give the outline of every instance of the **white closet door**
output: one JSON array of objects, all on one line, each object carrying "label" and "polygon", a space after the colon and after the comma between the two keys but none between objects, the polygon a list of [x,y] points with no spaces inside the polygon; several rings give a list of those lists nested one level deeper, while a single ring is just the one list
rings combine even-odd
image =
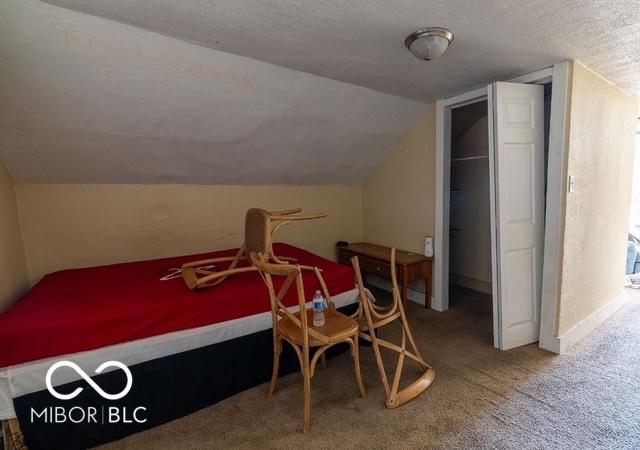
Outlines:
[{"label": "white closet door", "polygon": [[539,341],[544,226],[544,87],[539,85],[498,82],[489,86],[492,110],[489,133],[491,137],[491,176],[494,228],[494,280],[493,284],[494,320],[494,345],[504,350]]}]

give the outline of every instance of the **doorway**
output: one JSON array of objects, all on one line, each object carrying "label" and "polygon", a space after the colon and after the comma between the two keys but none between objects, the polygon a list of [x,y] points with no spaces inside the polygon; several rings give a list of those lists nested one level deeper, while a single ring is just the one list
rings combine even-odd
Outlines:
[{"label": "doorway", "polygon": [[640,119],[638,117],[636,133],[634,163],[631,198],[627,243],[626,265],[625,272],[625,286],[629,286],[637,289],[640,288]]},{"label": "doorway", "polygon": [[450,189],[449,226],[449,295],[450,307],[463,310],[477,317],[477,322],[487,328],[487,334],[492,335],[492,293],[491,214],[488,120],[488,110],[487,99],[453,109],[451,116]]},{"label": "doorway", "polygon": [[[550,236],[545,236],[545,200],[557,204],[562,187],[557,176],[560,171],[563,149],[562,142],[566,96],[567,66],[561,63],[556,69],[550,68],[512,80],[508,83],[498,83],[441,101],[437,104],[436,217],[434,307],[441,311],[448,309],[450,286],[463,287],[484,295],[485,303],[492,297],[494,346],[505,349],[537,341],[541,329],[550,334],[553,329],[553,316],[549,322],[543,321],[541,307],[543,292],[546,288],[546,315],[557,306],[552,289],[556,280],[548,276],[547,287],[543,287],[543,258],[554,263],[556,256],[555,234],[557,210],[553,210]],[[560,81],[555,104],[551,99],[553,73]],[[479,136],[480,124],[469,134],[474,124],[486,123],[484,136]],[[552,177],[551,189],[547,191],[547,166]],[[465,240],[463,223],[472,223]],[[547,157],[551,144],[556,152],[551,160]],[[485,202],[489,196],[490,208],[477,207]],[[471,187],[468,193],[462,192],[461,183]],[[475,164],[475,170],[462,167],[471,163]],[[477,140],[476,145],[468,145],[469,140]],[[547,257],[543,247],[552,250]],[[484,178],[489,171],[489,186]],[[469,204],[477,205],[472,213]]]}]

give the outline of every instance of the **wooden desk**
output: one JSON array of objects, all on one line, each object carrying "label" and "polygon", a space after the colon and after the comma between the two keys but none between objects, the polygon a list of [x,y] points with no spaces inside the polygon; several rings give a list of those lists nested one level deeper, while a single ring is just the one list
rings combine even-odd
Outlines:
[{"label": "wooden desk", "polygon": [[[372,274],[391,281],[390,255],[391,248],[364,242],[350,244],[342,247],[338,247],[338,263],[351,266],[351,258],[358,255],[361,272]],[[425,307],[431,309],[432,259],[420,254],[400,250],[396,249],[396,263],[401,297],[406,312],[407,300],[407,292],[409,283],[421,279],[425,280]]]}]

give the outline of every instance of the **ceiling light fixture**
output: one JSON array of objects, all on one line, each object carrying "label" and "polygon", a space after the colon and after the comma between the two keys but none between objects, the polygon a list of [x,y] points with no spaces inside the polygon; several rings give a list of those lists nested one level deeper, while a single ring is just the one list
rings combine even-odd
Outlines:
[{"label": "ceiling light fixture", "polygon": [[454,36],[450,30],[439,27],[429,27],[420,29],[410,34],[405,40],[405,45],[414,56],[419,59],[429,61],[442,56],[445,52],[453,40]]}]

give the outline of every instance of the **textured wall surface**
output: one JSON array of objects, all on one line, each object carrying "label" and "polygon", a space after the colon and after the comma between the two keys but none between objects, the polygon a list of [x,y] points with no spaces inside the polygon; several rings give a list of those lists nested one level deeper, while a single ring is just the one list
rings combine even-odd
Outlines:
[{"label": "textured wall surface", "polygon": [[13,183],[2,162],[0,162],[0,313],[8,308],[29,286],[23,243],[19,224]]},{"label": "textured wall surface", "polygon": [[363,212],[364,236],[366,240],[380,244],[422,253],[424,249],[424,236],[433,236],[435,223],[435,105],[428,105],[422,116],[408,131],[392,152],[363,184]]},{"label": "textured wall surface", "polygon": [[301,207],[307,212],[328,212],[330,217],[322,220],[290,225],[279,232],[275,239],[303,247],[324,257],[335,258],[335,242],[339,240],[357,241],[362,239],[362,206],[361,186],[309,186],[301,187],[251,186],[117,185],[16,185],[16,192],[31,281],[36,282],[46,273],[63,269],[197,253],[239,246],[243,242],[244,215],[247,208],[284,209]]},{"label": "textured wall surface", "polygon": [[635,133],[638,110],[637,100],[576,62],[573,71],[569,136],[568,174],[575,176],[575,192],[566,194],[566,218],[558,333],[562,335],[581,320],[614,298],[623,288],[626,252],[626,242],[632,178]]},{"label": "textured wall surface", "polygon": [[311,184],[360,184],[384,158],[425,107],[422,103],[213,49],[32,0],[3,0],[0,4],[0,127],[4,138],[0,153],[16,183],[139,183],[288,185]]}]

